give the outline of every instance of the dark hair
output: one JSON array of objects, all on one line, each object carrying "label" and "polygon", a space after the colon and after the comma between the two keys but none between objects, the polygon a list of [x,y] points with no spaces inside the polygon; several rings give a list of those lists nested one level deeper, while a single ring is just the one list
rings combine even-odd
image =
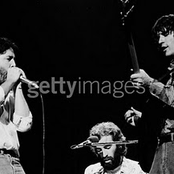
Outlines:
[{"label": "dark hair", "polygon": [[5,51],[11,48],[12,48],[15,53],[18,49],[17,45],[12,41],[9,39],[4,37],[0,37],[0,54],[4,53]]},{"label": "dark hair", "polygon": [[155,42],[158,42],[159,36],[160,34],[164,35],[168,35],[170,32],[174,31],[174,14],[170,14],[168,15],[164,15],[157,20],[152,28],[152,36]]},{"label": "dark hair", "polygon": [[[99,123],[92,127],[90,131],[90,136],[96,136],[100,139],[102,138],[100,137],[111,135],[113,139],[113,141],[122,141],[126,140],[126,138],[123,134],[120,128],[112,122],[101,122],[103,123]],[[121,154],[119,155],[126,155],[127,151],[127,149],[126,145],[118,145],[118,150],[117,152]],[[94,153],[95,152],[95,148],[91,147],[91,149]]]}]

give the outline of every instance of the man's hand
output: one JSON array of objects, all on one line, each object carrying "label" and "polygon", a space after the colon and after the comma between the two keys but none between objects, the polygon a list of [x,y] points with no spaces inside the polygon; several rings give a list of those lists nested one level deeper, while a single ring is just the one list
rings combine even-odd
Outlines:
[{"label": "man's hand", "polygon": [[140,117],[141,119],[142,113],[141,112],[137,110],[132,107],[131,108],[131,109],[126,112],[124,116],[127,123],[128,123],[133,126],[136,126],[136,122],[137,122]]},{"label": "man's hand", "polygon": [[149,76],[143,69],[139,69],[141,70],[137,73],[131,75],[130,77],[134,86],[137,87],[141,86],[139,85],[144,85],[148,86],[154,79]]},{"label": "man's hand", "polygon": [[21,88],[20,85],[21,87],[20,83],[21,84],[19,80],[20,76],[24,74],[22,70],[20,68],[16,67],[10,67],[7,71],[7,78],[4,82],[4,83],[1,84],[1,86],[3,89],[5,97],[9,92],[10,90],[15,89],[16,91],[16,87],[19,88],[17,87]]},{"label": "man's hand", "polygon": [[17,82],[20,76],[21,74],[22,76],[22,70],[20,68],[14,67],[12,67],[8,69],[7,76],[7,81],[11,81],[9,82],[13,83]]}]

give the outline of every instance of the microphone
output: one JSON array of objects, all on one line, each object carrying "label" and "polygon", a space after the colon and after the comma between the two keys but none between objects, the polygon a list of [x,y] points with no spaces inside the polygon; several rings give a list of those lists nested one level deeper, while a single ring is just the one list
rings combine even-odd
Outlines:
[{"label": "microphone", "polygon": [[89,137],[88,138],[88,139],[77,145],[73,145],[69,148],[74,149],[76,149],[81,148],[85,146],[90,146],[94,143],[99,141],[98,137],[96,136],[91,136]]},{"label": "microphone", "polygon": [[22,76],[19,77],[19,78],[21,82],[25,83],[34,87],[38,89],[40,87],[34,82],[29,80]]}]

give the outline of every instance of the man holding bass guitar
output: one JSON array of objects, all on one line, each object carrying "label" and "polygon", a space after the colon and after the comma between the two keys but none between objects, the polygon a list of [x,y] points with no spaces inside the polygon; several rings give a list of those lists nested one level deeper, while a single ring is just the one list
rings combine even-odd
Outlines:
[{"label": "man holding bass guitar", "polygon": [[169,70],[168,75],[170,76],[166,84],[164,84],[157,80],[151,77],[142,69],[135,73],[131,75],[131,79],[136,88],[142,85],[149,90],[150,98],[146,103],[144,108],[141,113],[133,108],[133,107],[125,113],[125,118],[127,122],[134,126],[136,125],[139,129],[139,145],[140,159],[139,161],[142,168],[144,170],[150,174],[174,174],[174,70],[174,14],[169,14],[161,17],[157,20],[152,29],[154,40],[158,43],[159,47],[170,61],[170,65],[168,69]]}]

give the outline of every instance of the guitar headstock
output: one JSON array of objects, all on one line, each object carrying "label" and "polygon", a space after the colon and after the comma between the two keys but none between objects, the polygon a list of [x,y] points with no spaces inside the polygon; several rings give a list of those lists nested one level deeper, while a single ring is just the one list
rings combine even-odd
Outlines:
[{"label": "guitar headstock", "polygon": [[120,8],[120,12],[122,24],[124,27],[125,23],[125,22],[127,18],[133,10],[135,6],[136,0],[119,0],[120,5],[121,7]]}]

